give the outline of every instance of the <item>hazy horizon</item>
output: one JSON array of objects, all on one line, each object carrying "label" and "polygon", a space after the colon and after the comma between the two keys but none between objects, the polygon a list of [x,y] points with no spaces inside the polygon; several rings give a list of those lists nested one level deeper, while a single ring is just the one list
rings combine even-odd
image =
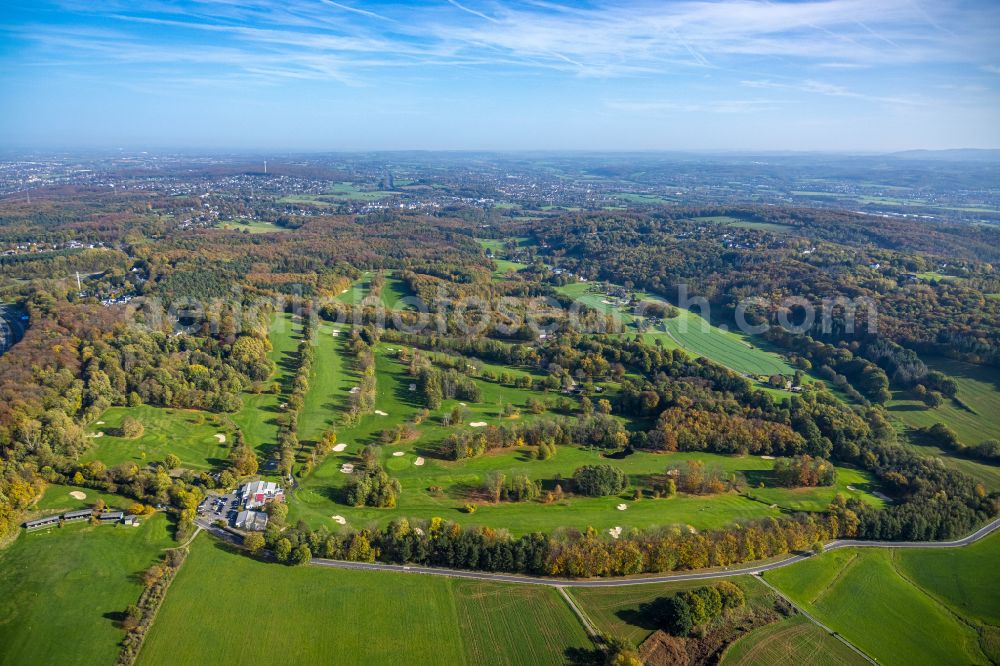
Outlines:
[{"label": "hazy horizon", "polygon": [[803,2],[572,2],[336,2],[329,0],[165,3],[153,0],[101,2],[99,8],[78,0],[31,2],[8,3],[0,53],[3,110],[0,140],[7,149],[72,150],[100,149],[262,152],[385,152],[392,151],[785,153],[880,154],[908,150],[1000,148],[1000,8],[987,0],[944,2],[834,0]]}]

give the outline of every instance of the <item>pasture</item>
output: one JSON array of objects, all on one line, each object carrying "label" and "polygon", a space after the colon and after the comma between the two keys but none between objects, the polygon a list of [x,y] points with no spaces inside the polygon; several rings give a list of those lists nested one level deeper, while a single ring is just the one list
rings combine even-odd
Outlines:
[{"label": "pasture", "polygon": [[[923,359],[930,369],[941,371],[955,380],[958,385],[957,400],[945,399],[944,403],[935,408],[930,408],[903,391],[896,391],[887,407],[905,436],[912,428],[927,427],[940,422],[953,429],[965,446],[974,446],[988,439],[1000,439],[1000,419],[995,415],[1000,414],[1000,370],[937,357]],[[960,456],[955,453],[921,443],[917,437],[911,437],[913,446],[925,454],[942,458],[946,463],[971,475],[991,490],[1000,490],[1000,466]]]},{"label": "pasture", "polygon": [[862,657],[802,615],[795,615],[782,621],[762,627],[737,640],[726,649],[720,663],[725,666],[861,666],[868,663]]},{"label": "pasture", "polygon": [[407,664],[563,664],[566,649],[590,647],[583,629],[554,589],[504,585],[439,577],[305,567],[286,567],[260,562],[229,551],[215,541],[203,536],[196,538],[188,558],[171,587],[139,658],[139,665],[214,663],[248,663],[267,653],[283,663],[322,663],[355,664],[394,663],[403,654]]},{"label": "pasture", "polygon": [[[1000,587],[992,571],[999,540],[994,536],[976,546],[952,550],[898,551],[887,549],[846,549],[827,552],[791,566],[765,573],[765,578],[826,624],[881,662],[887,664],[943,663],[984,663],[990,643],[979,636],[995,635],[996,628],[984,627],[979,618],[995,620]],[[948,589],[951,584],[963,585],[961,589],[982,588],[961,602],[958,590]]]},{"label": "pasture", "polygon": [[[161,513],[143,519],[140,526],[73,524],[20,535],[13,544],[0,552],[0,664],[72,664],[102,666],[115,663],[123,633],[115,623],[127,606],[138,599],[142,585],[137,575],[157,561],[162,550],[174,545],[169,534],[167,517]],[[70,508],[64,497],[65,487],[51,486],[40,504]],[[118,497],[113,503],[124,507],[127,500]]]},{"label": "pasture", "polygon": [[[533,459],[527,447],[494,452],[474,459],[454,461],[443,458],[438,445],[454,429],[470,429],[475,422],[496,425],[513,421],[500,415],[501,403],[521,408],[521,420],[536,418],[525,409],[528,398],[551,399],[551,395],[475,379],[482,392],[482,402],[468,404],[464,424],[445,427],[440,420],[459,403],[450,399],[415,428],[418,436],[415,440],[381,445],[381,431],[412,421],[422,411],[405,364],[396,359],[397,347],[383,342],[375,347],[377,392],[374,413],[362,417],[356,425],[337,427],[338,443],[346,445],[344,451],[331,453],[305,478],[291,496],[289,518],[336,529],[332,516],[343,516],[353,528],[385,524],[398,517],[430,519],[437,516],[463,523],[507,528],[516,534],[550,530],[564,526],[602,530],[675,524],[703,529],[725,525],[736,519],[775,516],[786,510],[823,511],[838,492],[878,505],[882,502],[871,494],[872,479],[862,472],[841,467],[835,487],[795,489],[773,487],[769,474],[774,462],[754,456],[737,457],[702,453],[659,454],[640,451],[611,461],[599,450],[573,446],[560,447],[556,455],[548,460]],[[627,472],[634,486],[649,488],[654,479],[687,460],[700,460],[746,479],[748,488],[745,494],[730,493],[713,496],[688,496],[654,499],[648,494],[639,501],[633,501],[633,489],[614,497],[566,496],[563,500],[546,504],[540,501],[494,504],[484,500],[481,488],[488,474],[499,471],[510,477],[519,473],[542,482],[544,490],[553,490],[557,484],[569,491],[568,478],[582,465],[610,462]],[[329,326],[321,326],[315,364],[316,375],[300,419],[300,431],[304,437],[340,421],[339,416],[357,380],[349,357],[332,358],[345,355],[346,335],[332,336]],[[403,489],[396,508],[349,507],[343,499],[351,477],[340,470],[344,463],[358,464],[363,447],[377,444],[386,470],[400,481]],[[478,505],[474,515],[463,513],[467,502]],[[624,511],[616,509],[622,502],[628,506]]]},{"label": "pasture", "polygon": [[[109,466],[130,462],[139,465],[163,461],[168,454],[173,453],[181,459],[182,466],[195,470],[210,470],[220,468],[228,458],[229,448],[234,431],[226,417],[202,411],[152,407],[142,405],[137,407],[113,407],[108,409],[91,429],[91,448],[81,457],[81,461],[99,460]],[[117,435],[122,421],[128,415],[141,422],[145,430],[141,436],[131,439]],[[225,442],[220,442],[219,434],[225,436]]]},{"label": "pasture", "polygon": [[220,222],[217,228],[229,231],[233,231],[244,232],[252,234],[259,234],[274,233],[292,231],[290,228],[279,226],[270,222],[259,220],[240,219],[231,221]]},{"label": "pasture", "polygon": [[[695,312],[677,308],[677,316],[665,319],[659,325],[647,330],[643,336],[645,342],[662,345],[666,348],[680,348],[695,356],[702,356],[744,375],[759,376],[778,374],[791,375],[795,372],[778,354],[763,349],[758,342],[749,336],[717,327]],[[558,287],[557,291],[572,298],[593,309],[617,316],[627,327],[632,325],[635,319],[629,309],[610,300],[590,283],[577,282]],[[635,295],[642,301],[652,301],[669,304],[666,300],[653,294],[639,292]]]}]

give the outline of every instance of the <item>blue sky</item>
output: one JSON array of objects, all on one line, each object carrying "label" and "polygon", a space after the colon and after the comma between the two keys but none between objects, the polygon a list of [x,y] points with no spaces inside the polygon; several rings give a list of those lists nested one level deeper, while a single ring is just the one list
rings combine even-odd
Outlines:
[{"label": "blue sky", "polygon": [[422,2],[208,0],[200,1],[136,0],[6,0],[0,13],[0,142],[7,147],[183,148],[269,150],[494,149],[804,150],[881,151],[915,148],[1000,147],[1000,2],[935,0],[713,1],[620,0],[613,2],[435,0]]}]

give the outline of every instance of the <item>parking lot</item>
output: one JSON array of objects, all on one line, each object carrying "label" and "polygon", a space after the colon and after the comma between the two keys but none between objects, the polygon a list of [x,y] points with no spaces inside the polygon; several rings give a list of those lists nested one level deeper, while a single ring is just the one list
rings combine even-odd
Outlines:
[{"label": "parking lot", "polygon": [[237,515],[240,503],[237,492],[234,491],[227,494],[211,495],[206,498],[198,508],[197,512],[199,517],[209,522],[213,522],[217,520],[222,520],[228,525],[232,525]]}]

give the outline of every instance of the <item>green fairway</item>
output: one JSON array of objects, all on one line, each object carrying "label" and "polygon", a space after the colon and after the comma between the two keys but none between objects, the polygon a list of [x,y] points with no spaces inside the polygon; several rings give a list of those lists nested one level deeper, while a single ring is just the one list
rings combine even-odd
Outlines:
[{"label": "green fairway", "polygon": [[359,304],[368,296],[371,286],[371,273],[366,272],[348,288],[342,291],[336,298],[337,301],[349,304]]},{"label": "green fairway", "polygon": [[275,365],[275,372],[271,379],[280,386],[280,393],[244,393],[242,397],[244,405],[240,412],[230,416],[239,427],[248,445],[253,447],[262,455],[267,454],[275,444],[278,429],[276,419],[281,410],[280,405],[286,400],[294,374],[295,353],[301,337],[301,327],[295,323],[293,315],[286,313],[275,314],[269,332],[269,338],[272,348],[268,356]]},{"label": "green fairway", "polygon": [[[20,535],[14,543],[0,553],[0,664],[66,664],[106,666],[115,662],[124,633],[115,626],[119,614],[138,599],[143,586],[137,576],[157,560],[162,550],[174,545],[168,533],[166,515],[157,514],[143,519],[141,526],[73,524]],[[65,487],[52,486],[41,503],[70,507],[63,497]],[[114,503],[122,507],[126,501],[118,497]]]},{"label": "green fairway", "polygon": [[[532,460],[525,450],[511,449],[460,462],[441,459],[435,447],[454,428],[469,429],[471,423],[499,424],[510,421],[497,415],[500,402],[523,407],[529,397],[546,398],[545,394],[479,380],[483,398],[481,403],[469,404],[465,424],[448,428],[440,424],[440,415],[450,412],[457,402],[449,399],[416,429],[420,436],[415,441],[381,447],[385,466],[404,488],[396,508],[390,509],[348,507],[342,498],[351,477],[340,470],[344,463],[358,464],[360,451],[368,444],[378,444],[381,430],[412,420],[421,409],[409,387],[415,381],[406,374],[406,366],[394,358],[395,346],[383,343],[376,347],[376,413],[364,416],[356,426],[338,428],[338,441],[346,450],[329,454],[291,495],[289,519],[337,529],[333,516],[344,516],[352,528],[385,524],[397,517],[429,519],[436,516],[465,523],[507,528],[516,534],[551,530],[561,526],[594,527],[599,530],[677,524],[703,529],[723,526],[737,519],[776,516],[784,510],[823,511],[838,492],[881,505],[881,501],[871,494],[872,480],[866,473],[841,467],[836,486],[796,489],[774,487],[756,488],[760,480],[769,483],[767,473],[773,466],[773,460],[702,453],[657,454],[642,451],[611,462],[629,474],[634,484],[649,487],[650,479],[687,460],[698,459],[748,479],[747,495],[732,493],[706,497],[684,495],[633,502],[630,491],[619,497],[567,497],[560,502],[481,503],[473,516],[462,512],[467,502],[480,502],[479,490],[489,472],[500,471],[510,476],[523,473],[552,490],[562,477],[564,490],[569,490],[566,480],[581,465],[609,462],[600,451],[574,446],[561,447],[550,460]],[[321,329],[315,365],[318,373],[299,421],[314,434],[335,418],[356,379],[343,361],[329,356],[343,354],[346,336],[333,337],[325,324]],[[629,507],[624,512],[615,508],[623,502]],[[533,418],[525,411],[521,419]]]},{"label": "green fairway", "polygon": [[[91,508],[97,500],[103,500],[107,506],[122,509],[127,508],[133,500],[109,493],[102,493],[89,488],[83,488],[67,485],[51,484],[46,487],[44,494],[31,509],[31,517],[39,517],[84,508]],[[73,497],[71,493],[81,493],[85,496],[81,499]]]},{"label": "green fairway", "polygon": [[[646,614],[644,606],[661,597],[671,596],[679,592],[694,589],[713,582],[711,581],[689,581],[682,582],[611,587],[581,588],[567,588],[582,611],[603,635],[625,638],[637,646],[657,629],[656,623]],[[727,579],[741,587],[746,595],[748,605],[762,604],[769,605],[773,602],[773,595],[769,589],[751,576],[740,576]]]},{"label": "green fairway", "polygon": [[267,653],[276,663],[405,664],[565,664],[565,649],[589,646],[584,631],[554,589],[521,587],[437,577],[305,567],[290,568],[256,561],[229,551],[215,541],[201,535],[192,546],[192,551],[173,584],[139,657],[138,664],[248,663]]},{"label": "green fairway", "polygon": [[[113,407],[107,410],[93,427],[93,434],[104,433],[98,437],[92,437],[92,446],[80,459],[84,461],[99,460],[109,466],[129,461],[140,465],[161,461],[170,453],[177,454],[184,467],[196,470],[219,469],[227,459],[233,432],[223,416],[201,411],[157,408],[143,405],[138,407]],[[125,416],[136,418],[144,427],[144,432],[139,438],[129,439],[115,435]]]},{"label": "green fairway", "polygon": [[[384,306],[390,310],[397,309],[397,305],[401,300],[414,296],[408,285],[396,275],[392,274],[387,276],[380,294],[380,298]],[[403,309],[403,305],[399,305],[399,309]]]},{"label": "green fairway", "polygon": [[762,627],[739,639],[726,649],[720,663],[724,666],[851,666],[869,663],[855,652],[802,615],[795,615],[779,622]]},{"label": "green fairway", "polygon": [[[983,663],[987,661],[979,635],[979,619],[995,621],[997,616],[996,598],[1000,595],[1000,582],[993,572],[999,539],[994,535],[978,546],[952,550],[898,551],[887,549],[847,549],[832,551],[791,566],[765,573],[765,577],[797,603],[881,662],[888,664],[957,663]],[[975,587],[982,588],[963,597],[962,591]],[[996,630],[987,628],[982,633],[989,635]]]},{"label": "green fairway", "polygon": [[323,325],[318,327],[316,338],[316,346],[309,387],[298,421],[298,436],[303,442],[314,443],[326,429],[337,425],[337,417],[347,405],[351,387],[357,385],[360,379],[345,360],[342,348],[347,338],[346,328]]}]

